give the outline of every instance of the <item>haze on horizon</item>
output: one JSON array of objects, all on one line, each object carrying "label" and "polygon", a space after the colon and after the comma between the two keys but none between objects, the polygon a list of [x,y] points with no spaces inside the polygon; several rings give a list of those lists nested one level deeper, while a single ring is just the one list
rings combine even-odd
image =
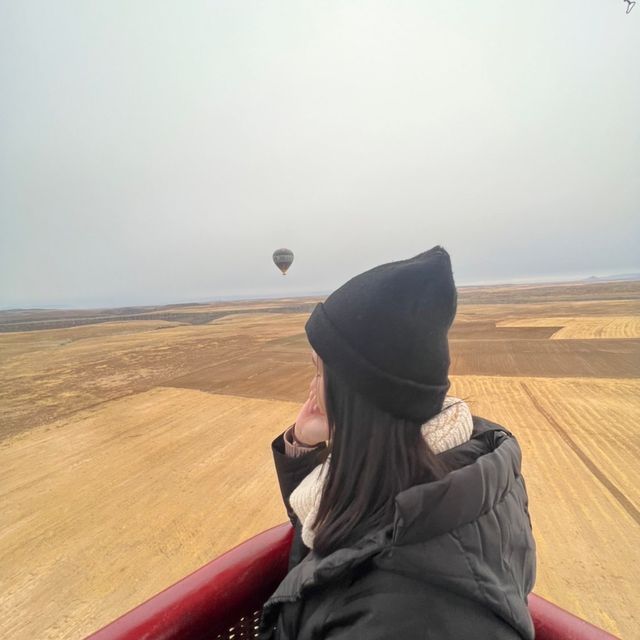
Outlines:
[{"label": "haze on horizon", "polygon": [[[457,285],[640,273],[640,8],[626,15],[623,2],[582,1],[525,3],[379,2],[149,2],[48,3],[29,0],[0,7],[0,307],[145,305],[229,297],[290,296],[330,291],[358,272],[386,261],[408,258],[439,243],[451,253]],[[270,254],[279,247],[290,247],[297,256],[285,279],[273,265]]]}]

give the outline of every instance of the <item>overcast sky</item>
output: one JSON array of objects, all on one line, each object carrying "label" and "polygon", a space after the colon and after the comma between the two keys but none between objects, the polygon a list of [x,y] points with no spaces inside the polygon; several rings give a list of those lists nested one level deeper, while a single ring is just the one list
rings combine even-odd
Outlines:
[{"label": "overcast sky", "polygon": [[[457,1],[320,2],[288,1],[94,1],[0,1],[0,307],[52,305],[100,306],[205,300],[218,296],[289,295],[332,290],[357,273],[385,261],[407,258],[440,243],[450,252],[457,284],[640,272],[640,6],[626,16],[623,0]],[[274,249],[290,247],[297,257],[284,278],[270,260]]]}]

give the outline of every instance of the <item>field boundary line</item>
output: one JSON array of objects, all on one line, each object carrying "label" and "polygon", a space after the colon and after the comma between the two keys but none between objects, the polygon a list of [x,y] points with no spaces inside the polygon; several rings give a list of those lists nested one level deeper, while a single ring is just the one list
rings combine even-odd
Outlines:
[{"label": "field boundary line", "polygon": [[542,375],[528,375],[524,374],[520,375],[510,373],[502,375],[500,374],[486,374],[470,373],[462,374],[450,373],[449,376],[453,381],[457,378],[493,378],[502,380],[507,379],[511,379],[517,381],[524,378],[529,380],[545,382],[553,381],[556,382],[563,381],[588,384],[610,383],[612,380],[623,383],[636,385],[640,384],[640,376],[632,377],[612,377],[594,376]]},{"label": "field boundary line", "polygon": [[604,486],[636,523],[640,525],[640,512],[621,490],[606,476],[557,421],[539,402],[525,382],[520,384],[536,408],[572,450],[592,474]]}]

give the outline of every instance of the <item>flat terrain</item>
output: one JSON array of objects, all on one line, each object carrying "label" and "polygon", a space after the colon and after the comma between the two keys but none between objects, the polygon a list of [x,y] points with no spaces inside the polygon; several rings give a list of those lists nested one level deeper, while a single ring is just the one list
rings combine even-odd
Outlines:
[{"label": "flat terrain", "polygon": [[[246,538],[285,520],[269,445],[294,419],[313,371],[303,326],[317,299],[282,300],[117,310],[0,312],[0,493],[3,507],[0,528],[0,638],[81,638]],[[521,444],[539,562],[535,592],[624,638],[632,638],[640,626],[640,489],[637,481],[640,452],[640,282],[460,288],[457,317],[450,334],[452,395],[466,399],[473,413],[501,423],[517,435]]]}]

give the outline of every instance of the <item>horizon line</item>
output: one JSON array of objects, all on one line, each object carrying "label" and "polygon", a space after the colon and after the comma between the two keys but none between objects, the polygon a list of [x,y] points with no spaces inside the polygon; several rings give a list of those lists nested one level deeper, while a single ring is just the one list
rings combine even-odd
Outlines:
[{"label": "horizon line", "polygon": [[[45,304],[38,306],[0,306],[0,312],[9,311],[66,310],[90,310],[155,307],[195,304],[206,304],[216,302],[271,300],[329,295],[333,290],[313,290],[301,292],[292,292],[288,295],[283,293],[270,292],[266,293],[245,295],[238,294],[198,297],[186,300],[168,302],[146,303],[117,303],[113,304],[103,303],[60,303]],[[566,279],[568,276],[558,276],[542,279],[538,277],[507,280],[486,280],[461,283],[455,285],[458,289],[508,285],[558,285],[574,283],[582,283],[590,281],[607,282],[613,281],[636,280],[640,279],[640,273],[633,272],[624,274],[613,274],[606,276],[596,276],[578,277]]]}]

